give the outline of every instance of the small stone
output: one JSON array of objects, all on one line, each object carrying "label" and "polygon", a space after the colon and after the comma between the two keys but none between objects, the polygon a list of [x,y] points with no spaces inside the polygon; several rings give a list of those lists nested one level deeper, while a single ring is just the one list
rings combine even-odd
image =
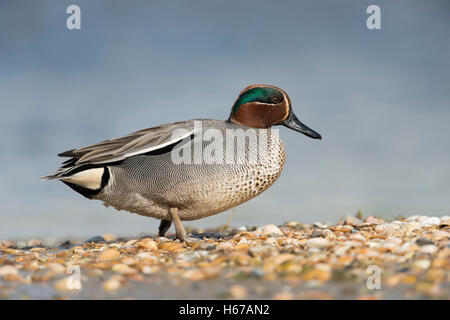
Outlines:
[{"label": "small stone", "polygon": [[421,259],[413,262],[413,267],[417,268],[418,269],[427,269],[429,268],[431,264],[430,260],[425,259]]},{"label": "small stone", "polygon": [[65,273],[66,271],[66,270],[65,266],[57,263],[50,263],[48,266],[50,275],[52,276],[55,275],[61,275]]},{"label": "small stone", "polygon": [[174,252],[176,253],[184,250],[183,248],[183,244],[179,242],[164,242],[159,245],[159,249],[161,250],[165,250],[170,252]]},{"label": "small stone", "polygon": [[411,222],[405,223],[405,224],[401,226],[401,229],[406,231],[408,232],[412,232],[416,230],[419,230],[421,227],[419,223],[414,221],[409,221]]},{"label": "small stone", "polygon": [[329,227],[325,224],[323,224],[319,222],[315,222],[313,225],[313,226],[321,229],[325,229]]},{"label": "small stone", "polygon": [[263,228],[262,229],[262,235],[269,236],[273,236],[278,237],[283,236],[283,234],[280,229],[276,226],[272,224],[261,227]]},{"label": "small stone", "polygon": [[314,238],[321,237],[325,238],[327,234],[322,230],[320,230],[314,229],[311,234],[311,238]]},{"label": "small stone", "polygon": [[14,242],[5,240],[2,240],[0,244],[0,248],[17,248],[17,246]]},{"label": "small stone", "polygon": [[265,241],[264,239],[264,244],[276,245],[277,241],[277,238],[273,237],[268,237]]},{"label": "small stone", "polygon": [[194,261],[199,258],[200,258],[200,253],[199,255],[198,251],[187,251],[189,252],[185,252],[178,254],[177,259],[177,260],[190,262]]},{"label": "small stone", "polygon": [[364,218],[364,223],[371,224],[380,224],[384,222],[382,219],[379,219],[372,216],[368,216],[365,220]]},{"label": "small stone", "polygon": [[448,240],[450,236],[450,233],[444,230],[437,230],[433,233],[432,238],[432,240],[435,241]]},{"label": "small stone", "polygon": [[264,276],[264,271],[259,268],[255,268],[250,271],[250,276],[257,278],[260,278]]},{"label": "small stone", "polygon": [[122,263],[117,263],[119,264],[115,264],[112,268],[112,271],[122,274],[126,275],[129,274],[133,274],[137,273],[137,270],[131,267],[126,264]]},{"label": "small stone", "polygon": [[9,265],[5,265],[7,266],[0,267],[0,276],[18,275],[18,269],[16,267]]},{"label": "small stone", "polygon": [[217,250],[223,250],[227,251],[232,249],[233,247],[232,243],[228,242],[221,242],[216,246]]},{"label": "small stone", "polygon": [[346,225],[357,226],[363,223],[362,222],[360,219],[359,219],[353,216],[349,215],[347,215],[344,222]]},{"label": "small stone", "polygon": [[127,241],[123,244],[123,247],[130,247],[137,243],[139,241],[136,239],[131,239]]},{"label": "small stone", "polygon": [[271,298],[274,300],[291,300],[295,299],[294,295],[292,293],[288,292],[281,292],[276,294]]},{"label": "small stone", "polygon": [[322,291],[310,291],[308,292],[303,292],[298,294],[296,298],[296,299],[301,300],[331,300],[336,298],[330,293]]},{"label": "small stone", "polygon": [[134,245],[140,247],[138,248],[143,248],[151,250],[157,250],[158,248],[157,242],[152,239],[148,238],[143,238],[145,239],[142,239]]},{"label": "small stone", "polygon": [[214,278],[215,277],[219,275],[221,268],[219,267],[213,267],[211,268],[206,268],[203,270],[197,269],[190,269],[184,272],[182,275],[183,278],[193,281],[197,281]]},{"label": "small stone", "polygon": [[98,258],[101,261],[106,261],[118,259],[120,258],[120,252],[116,249],[107,249],[100,254]]},{"label": "small stone", "polygon": [[200,243],[200,246],[199,244],[198,249],[210,251],[210,250],[214,250],[216,247],[216,245],[212,243]]},{"label": "small stone", "polygon": [[337,225],[330,227],[331,230],[337,232],[349,232],[353,230],[353,227],[349,225]]},{"label": "small stone", "polygon": [[64,292],[68,291],[81,290],[82,288],[81,282],[76,282],[70,277],[64,277],[55,282],[53,286],[54,290],[58,291],[62,291]]},{"label": "small stone", "polygon": [[437,246],[433,245],[425,245],[421,247],[419,251],[421,253],[428,254],[432,254],[436,253],[438,249]]},{"label": "small stone", "polygon": [[39,269],[39,263],[36,261],[29,261],[24,264],[22,269],[24,270],[35,271]]},{"label": "small stone", "polygon": [[434,244],[432,240],[424,238],[419,238],[416,240],[416,244],[420,246],[428,245],[432,245]]},{"label": "small stone", "polygon": [[429,217],[420,222],[420,224],[422,227],[439,226],[441,222],[441,219],[437,217]]},{"label": "small stone", "polygon": [[441,221],[439,225],[440,228],[444,228],[450,226],[450,217],[449,217],[446,216],[441,218]]},{"label": "small stone", "polygon": [[253,257],[268,257],[278,253],[278,251],[273,245],[267,244],[269,245],[258,246],[250,248],[249,249],[249,254]]},{"label": "small stone", "polygon": [[330,241],[324,238],[313,238],[306,241],[306,245],[311,248],[322,248],[330,245]]},{"label": "small stone", "polygon": [[240,239],[238,243],[240,245],[244,244],[248,244],[248,242],[249,242],[247,238],[243,237],[241,238]]},{"label": "small stone", "polygon": [[123,279],[123,277],[118,275],[113,275],[103,283],[103,286],[102,286],[105,291],[115,291],[119,289],[122,285]]},{"label": "small stone", "polygon": [[103,276],[104,272],[100,269],[96,268],[92,269],[88,269],[86,272],[86,274],[90,277],[98,277]]},{"label": "small stone", "polygon": [[102,243],[107,241],[101,236],[95,236],[90,238],[84,243]]},{"label": "small stone", "polygon": [[229,289],[229,293],[230,297],[234,299],[241,300],[246,298],[248,293],[246,288],[244,286],[237,284],[233,284]]},{"label": "small stone", "polygon": [[70,248],[70,247],[72,244],[70,240],[66,240],[62,242],[58,245],[58,248],[62,249],[66,249]]},{"label": "small stone", "polygon": [[135,256],[137,260],[154,259],[156,259],[156,257],[152,254],[150,252],[144,251],[139,252],[136,256]]},{"label": "small stone", "polygon": [[141,271],[143,272],[141,273],[147,274],[147,275],[156,273],[159,269],[159,267],[155,266],[149,266],[145,265],[147,266],[143,266]]},{"label": "small stone", "polygon": [[332,275],[330,271],[325,269],[326,268],[316,268],[308,271],[303,274],[302,277],[304,280],[309,281],[316,280],[322,282],[326,281],[330,279]]}]

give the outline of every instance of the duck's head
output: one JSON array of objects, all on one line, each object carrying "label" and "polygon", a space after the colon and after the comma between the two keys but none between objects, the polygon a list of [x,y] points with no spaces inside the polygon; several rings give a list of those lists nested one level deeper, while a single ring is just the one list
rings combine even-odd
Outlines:
[{"label": "duck's head", "polygon": [[269,128],[275,125],[281,125],[304,134],[309,137],[316,139],[321,139],[321,135],[300,122],[292,110],[290,99],[286,93],[281,89],[277,87],[269,85],[251,85],[241,91],[232,108],[229,121],[242,125],[257,128]]}]

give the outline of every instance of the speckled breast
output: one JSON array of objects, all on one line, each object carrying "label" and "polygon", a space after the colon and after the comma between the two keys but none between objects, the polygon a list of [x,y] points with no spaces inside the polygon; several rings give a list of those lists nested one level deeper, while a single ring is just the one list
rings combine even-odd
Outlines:
[{"label": "speckled breast", "polygon": [[[201,143],[195,142],[196,136],[182,142],[166,152],[133,156],[116,165],[107,166],[111,174],[110,183],[95,197],[103,201],[105,205],[147,216],[170,220],[168,212],[169,207],[177,207],[181,220],[193,220],[219,213],[236,206],[258,195],[274,183],[281,173],[285,158],[285,153],[283,144],[277,132],[272,130],[249,128],[221,122],[222,126],[215,124],[214,128],[223,134],[223,139],[218,138],[218,132],[208,134],[208,127],[204,128]],[[233,130],[251,129],[256,132],[256,139],[253,134],[239,142],[240,136],[228,139],[228,129]]]}]

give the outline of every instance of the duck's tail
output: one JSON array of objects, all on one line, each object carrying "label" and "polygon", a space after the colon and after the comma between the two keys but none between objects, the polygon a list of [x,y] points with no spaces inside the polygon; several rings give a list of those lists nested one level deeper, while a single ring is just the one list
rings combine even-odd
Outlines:
[{"label": "duck's tail", "polygon": [[79,193],[88,198],[90,198],[101,191],[107,184],[109,180],[109,169],[103,165],[84,164],[78,165],[74,165],[72,159],[65,162],[62,167],[57,170],[54,174],[42,177],[43,180],[60,180]]}]

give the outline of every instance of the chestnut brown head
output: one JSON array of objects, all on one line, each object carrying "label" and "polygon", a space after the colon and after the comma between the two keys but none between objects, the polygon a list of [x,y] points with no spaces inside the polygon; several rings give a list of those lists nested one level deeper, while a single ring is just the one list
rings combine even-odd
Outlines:
[{"label": "chestnut brown head", "polygon": [[229,121],[242,125],[257,128],[269,128],[275,125],[283,125],[291,129],[302,133],[314,139],[321,139],[321,135],[300,122],[293,112],[290,100],[287,94],[281,89],[277,87],[269,85],[252,85],[247,87],[240,93],[233,106],[230,114]]}]

